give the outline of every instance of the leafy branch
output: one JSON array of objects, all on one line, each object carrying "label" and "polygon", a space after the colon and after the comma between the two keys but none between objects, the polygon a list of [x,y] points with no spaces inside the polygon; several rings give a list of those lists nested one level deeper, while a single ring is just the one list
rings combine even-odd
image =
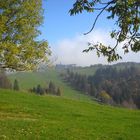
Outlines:
[{"label": "leafy branch", "polygon": [[70,9],[70,15],[73,15],[81,13],[84,11],[90,12],[94,12],[97,11],[98,13],[96,17],[90,30],[86,33],[83,34],[86,35],[93,31],[97,22],[99,18],[103,12],[107,12],[111,14],[108,17],[107,15],[107,19],[114,19],[116,20],[115,24],[118,26],[117,30],[113,30],[110,34],[111,38],[116,40],[116,44],[113,46],[108,46],[104,45],[101,43],[91,44],[93,43],[88,43],[89,48],[83,51],[86,52],[96,49],[98,56],[101,54],[107,57],[108,62],[115,61],[122,58],[119,54],[116,53],[116,49],[120,43],[123,43],[122,49],[124,49],[124,53],[128,53],[130,50],[134,52],[136,52],[140,51],[140,32],[139,34],[140,28],[140,1],[138,0],[123,0],[125,1],[117,0],[109,0],[105,2],[106,1],[100,0],[76,0],[76,2],[74,4],[72,9]]}]

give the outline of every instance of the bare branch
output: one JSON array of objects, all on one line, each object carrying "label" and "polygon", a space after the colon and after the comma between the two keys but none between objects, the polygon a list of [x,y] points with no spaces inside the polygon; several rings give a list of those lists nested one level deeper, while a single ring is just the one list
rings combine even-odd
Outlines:
[{"label": "bare branch", "polygon": [[83,34],[86,35],[90,33],[94,28],[99,17],[104,11],[112,2],[108,2],[110,3],[107,3],[107,5],[101,9],[101,10],[97,16],[96,17],[92,27],[93,28],[89,29],[91,30],[86,33]]}]

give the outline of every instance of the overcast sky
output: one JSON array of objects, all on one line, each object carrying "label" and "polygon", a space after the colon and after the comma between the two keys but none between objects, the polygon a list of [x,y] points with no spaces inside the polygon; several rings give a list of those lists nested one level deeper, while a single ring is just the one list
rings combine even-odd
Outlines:
[{"label": "overcast sky", "polygon": [[[48,0],[44,0],[43,2],[44,14],[44,23],[41,27],[42,35],[39,37],[42,39],[48,40],[50,47],[51,45],[52,55],[53,58],[56,59],[56,63],[69,64],[75,64],[83,66],[87,66],[88,65],[102,63],[102,64],[106,64],[108,63],[104,57],[97,58],[96,52],[84,53],[82,53],[83,50],[88,47],[86,42],[91,42],[95,43],[97,42],[101,42],[107,45],[112,45],[115,43],[114,40],[111,40],[109,35],[110,31],[114,29],[115,28],[114,21],[111,21],[106,19],[107,13],[104,13],[99,19],[93,31],[89,34],[85,36],[83,33],[88,32],[91,27],[95,18],[95,14],[84,13],[79,15],[74,16],[70,16],[68,12],[75,0],[67,0],[69,1],[61,0],[56,1]],[[118,61],[118,62],[131,61],[136,62],[140,62],[140,53],[131,53],[124,55],[120,45],[117,51],[123,56],[123,60]]]}]

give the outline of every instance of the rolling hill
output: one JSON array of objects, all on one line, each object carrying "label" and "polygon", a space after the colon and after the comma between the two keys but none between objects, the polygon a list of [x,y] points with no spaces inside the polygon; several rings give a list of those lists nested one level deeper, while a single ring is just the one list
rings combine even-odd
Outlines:
[{"label": "rolling hill", "polygon": [[54,69],[47,69],[47,70],[40,72],[21,72],[15,73],[8,75],[8,76],[12,83],[16,78],[19,82],[20,90],[25,91],[26,91],[30,88],[34,88],[33,87],[38,85],[39,84],[44,87],[48,86],[49,82],[52,81],[53,81],[53,84],[54,82],[56,86],[60,87],[60,88],[62,92],[62,96],[66,98],[77,99],[87,101],[91,101],[91,97],[87,96],[83,94],[80,94],[83,92],[77,91],[75,90],[70,87],[70,86],[63,82],[58,71]]},{"label": "rolling hill", "polygon": [[101,69],[99,68],[104,68],[110,66],[112,66],[114,68],[119,69],[117,70],[124,69],[131,67],[135,67],[139,69],[140,69],[140,63],[132,62],[125,62],[121,63],[114,64],[110,65],[112,64],[109,65],[97,64],[89,66],[83,67],[73,67],[69,69],[75,73],[77,73],[83,75],[91,76],[95,74],[96,70]]},{"label": "rolling hill", "polygon": [[38,96],[33,94],[16,92],[11,91],[7,90],[0,90],[0,140],[29,140],[33,139],[40,140],[139,140],[140,136],[139,131],[140,133],[140,111],[136,110],[129,110],[120,108],[116,108],[108,106],[100,105],[94,102],[90,103],[77,100],[67,99],[62,97],[48,96]]},{"label": "rolling hill", "polygon": [[[16,78],[19,82],[21,91],[16,92],[9,90],[4,90],[0,89],[0,139],[5,140],[28,140],[32,139],[43,140],[140,140],[140,133],[140,111],[114,107],[105,105],[101,105],[91,100],[91,97],[81,94],[81,92],[73,89],[67,84],[63,82],[58,72],[54,69],[49,69],[41,72],[26,72],[10,74],[9,79],[13,82]],[[39,96],[31,93],[27,93],[28,89],[39,84],[43,86],[48,86],[49,81],[53,81],[56,85],[60,87],[62,91],[62,95],[61,97],[46,95],[48,96]],[[81,74],[88,73],[89,76],[93,72],[97,71],[89,68],[82,69],[80,68],[76,71]]]}]

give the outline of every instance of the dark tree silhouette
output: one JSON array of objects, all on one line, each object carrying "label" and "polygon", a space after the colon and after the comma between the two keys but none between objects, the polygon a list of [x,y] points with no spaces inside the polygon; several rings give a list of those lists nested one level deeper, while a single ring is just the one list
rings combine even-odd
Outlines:
[{"label": "dark tree silhouette", "polygon": [[13,89],[18,91],[19,89],[19,84],[16,78],[14,81]]},{"label": "dark tree silhouette", "polygon": [[0,88],[11,89],[12,87],[12,85],[10,81],[7,77],[3,69],[0,69]]}]

